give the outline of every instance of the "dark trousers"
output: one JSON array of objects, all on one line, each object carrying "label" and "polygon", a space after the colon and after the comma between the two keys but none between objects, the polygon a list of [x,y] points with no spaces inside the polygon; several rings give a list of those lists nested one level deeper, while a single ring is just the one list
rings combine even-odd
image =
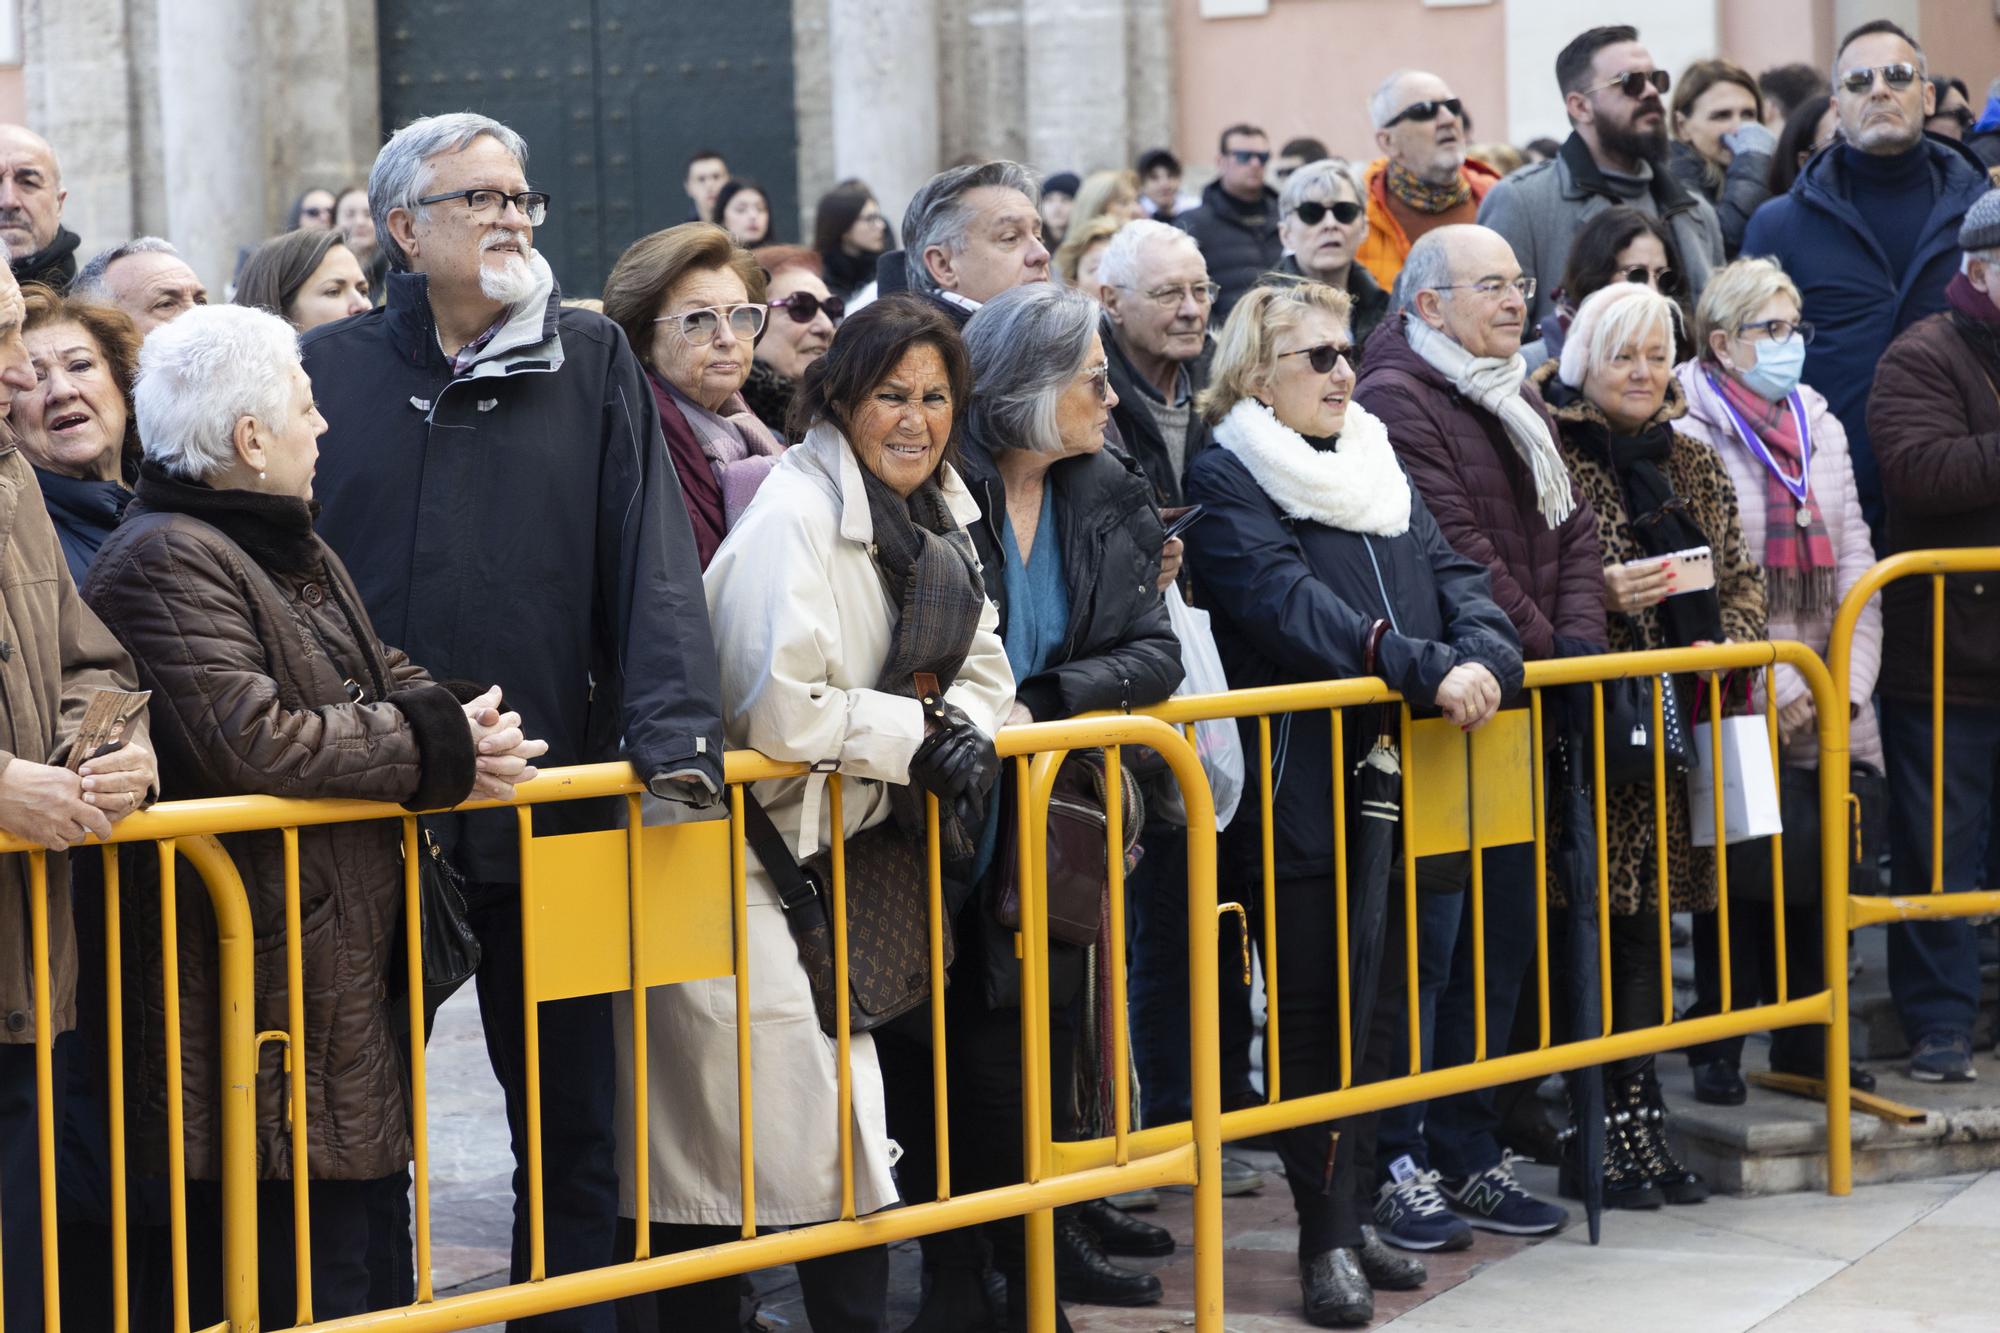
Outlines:
[{"label": "dark trousers", "polygon": [[[1441,1031],[1440,999],[1451,977],[1466,900],[1463,893],[1419,893],[1417,914],[1419,1023],[1422,1069],[1436,1068]],[[1383,1078],[1407,1071],[1408,1005],[1405,947],[1406,905],[1400,886],[1391,885],[1383,967],[1384,987],[1395,992],[1379,1003],[1370,1046],[1380,1042],[1384,1059]],[[1424,1140],[1427,1103],[1416,1102],[1380,1111],[1375,1150],[1381,1171],[1369,1173],[1371,1186],[1386,1177],[1386,1166],[1406,1154],[1421,1167],[1429,1161]],[[1469,1007],[1464,1021],[1471,1022]]]},{"label": "dark trousers", "polygon": [[[796,1266],[809,1326],[816,1333],[880,1333],[885,1323],[888,1282],[888,1248],[880,1245],[799,1262]],[[633,1326],[664,1333],[738,1333],[743,1327],[740,1277],[727,1277],[678,1287],[635,1299],[627,1304],[650,1306],[650,1311],[634,1310]],[[741,1238],[740,1226],[649,1223],[651,1253],[656,1256],[729,1243]],[[616,1247],[628,1256],[632,1249],[632,1220],[620,1219]]]},{"label": "dark trousers", "polygon": [[[1648,905],[1634,915],[1610,915],[1609,941],[1611,957],[1613,1030],[1619,1032],[1655,1026],[1662,1023],[1659,924],[1656,906]],[[1611,1062],[1604,1067],[1611,1078],[1623,1078],[1652,1067],[1655,1057],[1651,1054]]]},{"label": "dark trousers", "polygon": [[[17,1329],[40,1329],[43,1321],[42,1224],[34,1044],[0,1044],[0,1267],[0,1288],[4,1288],[5,1327]],[[59,1132],[63,1124],[67,1066],[72,1037],[68,1033],[56,1036],[51,1050],[54,1128]]]},{"label": "dark trousers", "polygon": [[[369,1294],[377,1279],[368,1266],[371,1250],[371,1200],[384,1188],[381,1181],[316,1180],[311,1183],[309,1212],[313,1314],[316,1320],[368,1312],[372,1306]],[[263,1328],[292,1328],[297,1305],[292,1182],[264,1181],[257,1186],[258,1300]],[[220,1283],[222,1210],[220,1185],[213,1181],[188,1181],[187,1191],[190,1301],[191,1326],[201,1329],[224,1318]],[[172,1327],[171,1308],[160,1308],[153,1327],[163,1330]],[[156,1294],[161,1307],[171,1306],[164,1287]]]},{"label": "dark trousers", "polygon": [[[552,1276],[614,1263],[618,1205],[613,1116],[615,1057],[609,996],[598,995],[539,1005],[542,1168],[546,1272]],[[530,1272],[526,1070],[520,906],[517,885],[477,884],[471,888],[469,919],[483,952],[477,975],[478,998],[490,1064],[502,1087],[513,1155],[514,1221],[510,1281],[525,1282]],[[515,1333],[613,1333],[615,1313],[608,1303],[510,1322]]]},{"label": "dark trousers", "polygon": [[[1769,899],[1732,895],[1729,927],[1731,1002],[1734,1009],[1778,1001],[1776,957],[1777,932]],[[1821,908],[1817,898],[1819,883],[1815,876],[1811,881],[1812,899],[1789,896],[1785,905],[1786,997],[1795,998],[1815,993],[1825,986]],[[1681,1017],[1694,1018],[1721,1013],[1720,923],[1716,911],[1693,915],[1693,942],[1696,999]],[[1773,1070],[1819,1076],[1824,1066],[1823,1029],[1809,1025],[1773,1030],[1770,1063]],[[1759,881],[1769,884],[1769,843],[1759,840],[1730,847],[1727,852],[1731,885]],[[1686,1053],[1691,1064],[1719,1060],[1739,1068],[1746,1038],[1736,1037],[1689,1046]]]},{"label": "dark trousers", "polygon": [[[1905,1034],[1912,1044],[1932,1034],[1970,1036],[1978,1010],[1979,972],[1975,927],[1967,920],[1888,925],[1888,978]],[[1946,891],[1961,891],[1977,887],[1994,831],[1995,773],[2000,754],[2000,708],[1945,708],[1942,873]],[[1928,704],[1885,699],[1881,711],[1890,803],[1890,847],[1895,892],[1912,895],[1928,892],[1932,878],[1931,710]]]}]

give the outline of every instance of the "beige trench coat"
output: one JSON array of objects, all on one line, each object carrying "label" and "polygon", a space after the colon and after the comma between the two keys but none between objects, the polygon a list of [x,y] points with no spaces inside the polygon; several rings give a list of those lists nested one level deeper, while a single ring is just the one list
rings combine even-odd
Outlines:
[{"label": "beige trench coat", "polygon": [[[842,781],[847,837],[890,817],[885,783],[903,783],[923,730],[918,704],[874,689],[894,630],[894,612],[870,553],[872,524],[859,465],[839,432],[823,426],[786,453],[716,555],[704,579],[722,675],[727,742],[787,761],[837,760]],[[838,1218],[841,1206],[835,1042],[818,1028],[808,985],[770,879],[752,859],[748,888],[756,1219],[761,1226],[805,1224]],[[660,987],[649,997],[648,1215],[660,1223],[741,1224],[735,995],[733,978]],[[872,1037],[862,1033],[851,1044],[856,1211],[866,1215],[896,1201],[881,1078]],[[967,660],[947,697],[983,728],[995,732],[1012,708],[1014,684],[989,601]],[[831,837],[827,802],[803,779],[759,783],[754,790],[779,829],[809,851]],[[634,1216],[630,1065],[620,1060],[620,1191],[624,1216]],[[942,480],[951,510],[962,524],[978,521],[977,503],[949,467]],[[813,828],[802,828],[809,807],[818,808]]]}]

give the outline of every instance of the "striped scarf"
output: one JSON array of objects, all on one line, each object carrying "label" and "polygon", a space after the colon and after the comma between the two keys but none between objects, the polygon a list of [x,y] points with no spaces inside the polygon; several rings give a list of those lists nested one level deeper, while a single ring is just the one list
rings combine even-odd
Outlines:
[{"label": "striped scarf", "polygon": [[[1796,617],[1829,611],[1835,601],[1837,567],[1829,532],[1819,504],[1808,491],[1805,505],[1811,520],[1809,528],[1798,525],[1799,502],[1773,469],[1766,468],[1766,529],[1763,561],[1768,613]],[[1710,381],[1756,432],[1775,464],[1789,476],[1798,477],[1802,459],[1799,425],[1786,400],[1770,403],[1725,373],[1711,373]]]}]

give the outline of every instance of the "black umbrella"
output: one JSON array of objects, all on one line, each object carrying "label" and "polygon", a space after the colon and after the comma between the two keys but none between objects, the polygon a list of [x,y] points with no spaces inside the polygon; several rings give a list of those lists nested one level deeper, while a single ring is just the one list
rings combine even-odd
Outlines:
[{"label": "black umbrella", "polygon": [[1376,1001],[1383,952],[1389,888],[1399,847],[1398,834],[1402,811],[1402,767],[1391,723],[1396,710],[1388,705],[1377,710],[1382,720],[1376,738],[1355,770],[1347,794],[1348,826],[1346,857],[1348,884],[1350,999],[1353,1068],[1360,1069]]},{"label": "black umbrella", "polygon": [[[1565,897],[1568,970],[1571,992],[1570,1019],[1572,1040],[1586,1040],[1601,1034],[1603,1019],[1600,988],[1600,937],[1597,913],[1597,852],[1591,781],[1584,761],[1591,752],[1587,735],[1572,731],[1558,744],[1547,807],[1559,823],[1553,871]],[[1565,1075],[1577,1139],[1579,1182],[1592,1246],[1600,1242],[1603,1201],[1605,1134],[1605,1098],[1602,1066],[1591,1065]]]}]

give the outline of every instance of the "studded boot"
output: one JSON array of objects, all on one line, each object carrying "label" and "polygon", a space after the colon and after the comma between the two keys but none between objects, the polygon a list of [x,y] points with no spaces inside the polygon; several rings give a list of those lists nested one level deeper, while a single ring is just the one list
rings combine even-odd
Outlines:
[{"label": "studded boot", "polygon": [[[1604,1124],[1603,1181],[1602,1199],[1605,1207],[1623,1209],[1653,1209],[1662,1206],[1663,1194],[1640,1164],[1635,1150],[1636,1106],[1627,1103],[1623,1081],[1608,1081]],[[1572,1124],[1563,1131],[1558,1188],[1563,1197],[1582,1200],[1586,1165],[1583,1160],[1583,1137],[1572,1114]]]},{"label": "studded boot", "polygon": [[1710,1189],[1703,1177],[1680,1162],[1672,1149],[1665,1129],[1666,1111],[1663,1096],[1651,1064],[1625,1081],[1627,1101],[1634,1105],[1635,1153],[1643,1170],[1668,1204],[1685,1205],[1703,1203],[1709,1197]]}]

